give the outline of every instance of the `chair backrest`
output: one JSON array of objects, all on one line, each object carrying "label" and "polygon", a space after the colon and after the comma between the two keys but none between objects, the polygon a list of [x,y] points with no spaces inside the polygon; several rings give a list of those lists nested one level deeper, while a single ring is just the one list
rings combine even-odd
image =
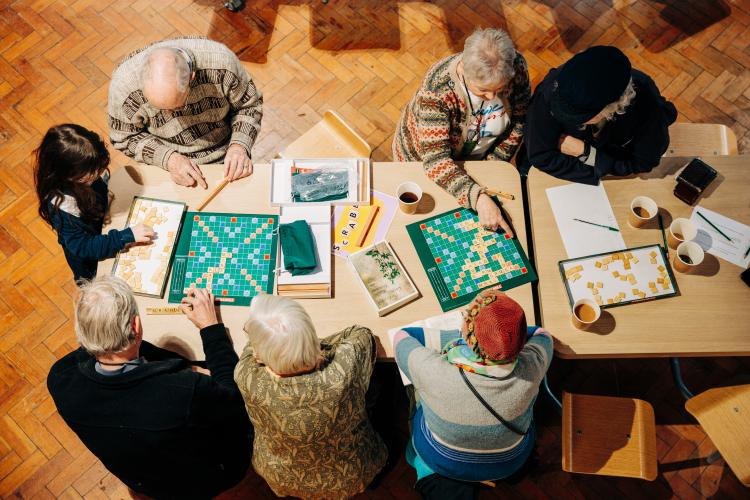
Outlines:
[{"label": "chair backrest", "polygon": [[741,482],[746,486],[750,487],[750,385],[739,385],[710,389],[688,400],[685,404],[687,411],[696,418],[729,466]]},{"label": "chair backrest", "polygon": [[669,127],[670,143],[665,156],[701,156],[734,155],[738,154],[737,139],[732,129],[722,124],[684,123],[674,123]]},{"label": "chair backrest", "polygon": [[369,158],[372,150],[368,143],[334,111],[328,110],[319,122],[286,147],[279,155],[283,158],[324,158],[357,157]]},{"label": "chair backrest", "polygon": [[654,481],[657,475],[657,459],[655,421],[653,409],[649,403],[639,399],[572,394],[565,392],[563,396],[562,441],[562,460],[563,470],[570,472],[640,478]]}]

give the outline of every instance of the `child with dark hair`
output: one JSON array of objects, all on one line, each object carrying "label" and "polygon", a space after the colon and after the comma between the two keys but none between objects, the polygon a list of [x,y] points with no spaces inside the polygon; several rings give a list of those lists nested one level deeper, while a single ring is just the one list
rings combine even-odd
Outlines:
[{"label": "child with dark hair", "polygon": [[105,236],[101,233],[108,204],[109,154],[104,143],[96,133],[76,124],[64,124],[49,128],[36,152],[35,184],[39,202],[39,215],[58,233],[58,239],[76,281],[92,279],[96,274],[98,261],[112,256],[130,243],[149,243],[155,235],[151,227],[141,224],[121,230],[112,229]]}]

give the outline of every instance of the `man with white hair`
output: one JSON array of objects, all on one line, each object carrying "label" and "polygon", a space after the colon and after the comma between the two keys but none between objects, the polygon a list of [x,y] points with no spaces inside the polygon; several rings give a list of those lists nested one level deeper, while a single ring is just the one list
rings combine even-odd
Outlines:
[{"label": "man with white hair", "polygon": [[614,46],[593,46],[575,55],[561,67],[552,69],[535,90],[529,109],[526,128],[525,152],[519,152],[518,168],[525,175],[532,165],[555,177],[592,185],[598,184],[600,178],[607,175],[623,176],[650,171],[658,165],[669,144],[668,127],[676,120],[677,114],[674,105],[662,96],[653,80],[645,74],[633,68],[627,56]]},{"label": "man with white hair", "polygon": [[125,281],[111,276],[101,276],[82,286],[75,304],[75,330],[81,348],[65,356],[54,364],[48,376],[48,389],[63,419],[105,467],[134,491],[155,498],[210,498],[239,482],[249,466],[252,444],[252,429],[245,411],[242,396],[233,380],[233,371],[238,360],[224,327],[217,319],[212,295],[204,290],[197,290],[183,301],[183,312],[199,328],[210,376],[198,372],[189,361],[174,353],[157,347],[143,340],[143,329],[134,296]]},{"label": "man with white hair", "polygon": [[475,210],[482,225],[492,230],[501,229],[512,235],[512,230],[505,220],[499,207],[486,192],[486,188],[475,181],[457,161],[470,160],[511,160],[523,138],[527,107],[531,93],[527,65],[524,58],[516,49],[507,33],[498,28],[477,29],[466,39],[463,52],[446,57],[429,69],[416,94],[404,109],[394,137],[392,146],[394,161],[421,161],[428,177],[455,197],[461,206]]},{"label": "man with white hair", "polygon": [[169,171],[174,182],[186,186],[207,186],[199,165],[224,161],[224,177],[235,180],[252,174],[251,150],[259,132],[262,115],[262,96],[235,54],[221,43],[201,38],[179,38],[154,43],[129,55],[113,72],[109,90],[108,106],[110,139],[114,147],[136,161],[157,166]]}]

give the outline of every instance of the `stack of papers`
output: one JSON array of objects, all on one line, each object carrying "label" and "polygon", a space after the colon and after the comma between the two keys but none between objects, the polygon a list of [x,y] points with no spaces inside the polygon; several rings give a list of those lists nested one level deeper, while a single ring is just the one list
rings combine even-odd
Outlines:
[{"label": "stack of papers", "polygon": [[[750,263],[750,254],[745,255],[750,247],[750,227],[720,214],[700,206],[695,206],[690,219],[698,227],[698,234],[695,240],[705,251],[730,262],[743,268],[747,268]],[[725,237],[698,215],[699,212],[721,230],[731,241]]]}]

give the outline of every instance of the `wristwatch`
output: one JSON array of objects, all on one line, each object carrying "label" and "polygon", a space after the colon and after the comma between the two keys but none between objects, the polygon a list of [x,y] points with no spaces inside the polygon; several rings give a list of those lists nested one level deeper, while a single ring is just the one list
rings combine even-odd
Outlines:
[{"label": "wristwatch", "polygon": [[585,142],[584,143],[584,149],[583,153],[579,156],[578,155],[578,160],[585,163],[589,156],[591,151],[591,147],[589,143]]}]

